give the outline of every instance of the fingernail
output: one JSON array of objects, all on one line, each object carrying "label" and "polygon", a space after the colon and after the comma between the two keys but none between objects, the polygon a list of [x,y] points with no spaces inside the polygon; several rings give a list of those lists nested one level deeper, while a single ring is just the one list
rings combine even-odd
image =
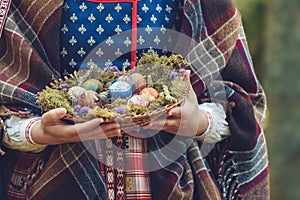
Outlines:
[{"label": "fingernail", "polygon": [[105,122],[104,121],[102,118],[98,118],[98,122],[101,123]]}]

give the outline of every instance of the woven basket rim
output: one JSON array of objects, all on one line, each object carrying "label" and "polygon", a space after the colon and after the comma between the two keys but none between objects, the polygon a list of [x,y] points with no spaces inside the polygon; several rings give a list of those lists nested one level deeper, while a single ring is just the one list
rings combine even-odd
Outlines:
[{"label": "woven basket rim", "polygon": [[[110,123],[115,122],[119,123],[122,127],[129,127],[132,125],[145,125],[150,123],[152,118],[152,120],[160,117],[165,113],[175,107],[179,106],[184,100],[186,95],[183,95],[183,97],[175,102],[171,104],[168,104],[164,106],[158,108],[145,113],[131,116],[130,115],[118,116],[115,117],[110,119],[108,118],[101,118],[104,120],[103,123]],[[93,119],[95,119],[91,117],[89,118],[83,118],[69,114],[68,114],[61,119],[64,121],[70,123],[83,123]],[[96,115],[95,118],[97,118]],[[100,118],[102,117],[97,117]]]}]

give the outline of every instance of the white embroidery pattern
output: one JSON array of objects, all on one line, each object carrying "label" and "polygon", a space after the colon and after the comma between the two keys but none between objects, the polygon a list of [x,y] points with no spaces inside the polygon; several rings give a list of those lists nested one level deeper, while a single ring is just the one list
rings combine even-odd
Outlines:
[{"label": "white embroidery pattern", "polygon": [[[130,36],[124,37],[122,41],[118,41],[112,35],[119,35],[130,28],[131,28],[132,22],[131,9],[129,9],[132,4],[130,3],[120,1],[120,3],[94,3],[95,5],[91,6],[90,2],[79,0],[65,0],[63,7],[63,12],[68,13],[61,26],[61,34],[64,38],[61,48],[60,53],[62,59],[66,59],[68,65],[73,68],[82,61],[81,60],[97,45],[103,41],[107,48],[110,47],[114,47],[115,49],[109,52],[118,57],[122,56],[124,52],[128,52],[133,42]],[[168,25],[174,18],[179,19],[179,12],[174,13],[174,3],[177,0],[167,0],[163,2],[156,0],[144,0],[144,3],[139,2],[137,20],[138,25],[144,33],[137,36],[137,44],[142,45],[146,44],[151,51],[153,51],[152,47],[158,46],[167,39],[168,42],[172,42],[171,37],[165,35],[166,39],[161,38],[172,25]],[[95,52],[96,57],[103,57],[105,53],[104,48],[98,48]],[[105,66],[109,66],[114,65],[112,61],[108,59],[104,60]],[[130,66],[130,61],[126,58],[122,66]],[[95,62],[91,59],[86,63],[89,65]],[[153,27],[157,27],[159,31],[158,33]],[[97,24],[94,26],[90,25],[92,24]],[[104,24],[112,24],[108,26]],[[102,37],[102,41],[98,40]]]}]

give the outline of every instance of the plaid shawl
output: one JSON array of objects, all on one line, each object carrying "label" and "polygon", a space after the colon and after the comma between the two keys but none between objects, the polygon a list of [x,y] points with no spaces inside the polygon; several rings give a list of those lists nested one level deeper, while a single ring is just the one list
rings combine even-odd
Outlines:
[{"label": "plaid shawl", "polygon": [[[194,89],[198,95],[199,101],[204,98],[216,99],[220,98],[218,92],[222,88],[228,101],[234,102],[235,106],[227,112],[227,119],[230,126],[231,138],[219,143],[206,155],[205,151],[209,146],[193,140],[189,146],[185,147],[186,143],[179,141],[177,146],[188,149],[183,155],[178,155],[178,159],[171,164],[156,171],[150,173],[151,181],[151,193],[153,199],[269,199],[268,161],[265,140],[262,127],[265,114],[265,95],[254,73],[253,66],[246,41],[239,13],[230,0],[185,0],[183,6],[184,18],[182,22],[182,31],[198,42],[190,48],[189,60],[192,64],[193,73],[191,78]],[[39,108],[35,105],[36,93],[49,83],[53,76],[59,77],[60,73],[59,62],[59,41],[60,17],[63,0],[13,0],[12,2],[1,0],[0,27],[3,31],[0,40],[0,103],[7,105],[16,105],[32,109],[38,112]],[[1,156],[1,199],[12,196],[16,199],[66,199],[74,196],[78,199],[106,199],[105,181],[100,172],[99,164],[82,143],[72,143],[51,147],[39,154],[24,153],[8,150],[6,156]],[[158,150],[172,138],[167,134],[159,134],[148,140],[148,150],[153,151]],[[171,148],[169,152],[162,152],[160,157],[153,155],[151,159],[151,165],[162,165],[167,154],[174,153]],[[25,184],[23,178],[29,174],[34,181]],[[9,4],[10,10],[6,12]],[[4,194],[6,189],[8,194]]]}]

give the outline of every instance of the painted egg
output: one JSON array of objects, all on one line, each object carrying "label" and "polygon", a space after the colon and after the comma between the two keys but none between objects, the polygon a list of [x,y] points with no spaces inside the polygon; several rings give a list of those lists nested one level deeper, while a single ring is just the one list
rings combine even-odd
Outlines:
[{"label": "painted egg", "polygon": [[105,92],[101,92],[99,95],[100,99],[102,104],[104,104],[108,103],[109,99],[109,91],[103,91]]},{"label": "painted egg", "polygon": [[99,80],[95,79],[89,79],[85,81],[82,85],[82,87],[86,89],[86,90],[90,90],[94,91],[98,93],[102,90],[103,90],[103,85]]},{"label": "painted egg", "polygon": [[126,98],[131,96],[132,94],[132,90],[130,85],[129,84],[129,83],[122,81],[117,81],[113,83],[109,88],[110,93],[112,98],[117,97],[122,98]]},{"label": "painted egg", "polygon": [[68,94],[72,99],[73,102],[77,102],[78,99],[81,93],[82,94],[85,90],[85,89],[79,86],[73,86],[75,87],[71,87],[68,91]]},{"label": "painted egg", "polygon": [[129,83],[129,84],[131,87],[133,92],[136,90],[135,85],[135,83],[132,77],[130,76],[120,76],[118,79],[118,81],[123,81]]},{"label": "painted egg", "polygon": [[84,91],[81,95],[80,95],[78,100],[78,104],[83,107],[86,106],[97,106],[101,105],[101,101],[99,96],[95,91],[89,90]]},{"label": "painted egg", "polygon": [[141,74],[137,73],[133,73],[131,76],[134,82],[135,87],[135,91],[133,91],[137,93],[146,87],[146,80]]},{"label": "painted egg", "polygon": [[147,107],[149,104],[149,102],[145,96],[141,95],[136,95],[132,96],[129,100],[128,103],[132,105],[137,105]]},{"label": "painted egg", "polygon": [[154,99],[158,98],[159,94],[158,91],[153,88],[145,88],[138,94],[145,96],[149,101],[153,101]]}]

